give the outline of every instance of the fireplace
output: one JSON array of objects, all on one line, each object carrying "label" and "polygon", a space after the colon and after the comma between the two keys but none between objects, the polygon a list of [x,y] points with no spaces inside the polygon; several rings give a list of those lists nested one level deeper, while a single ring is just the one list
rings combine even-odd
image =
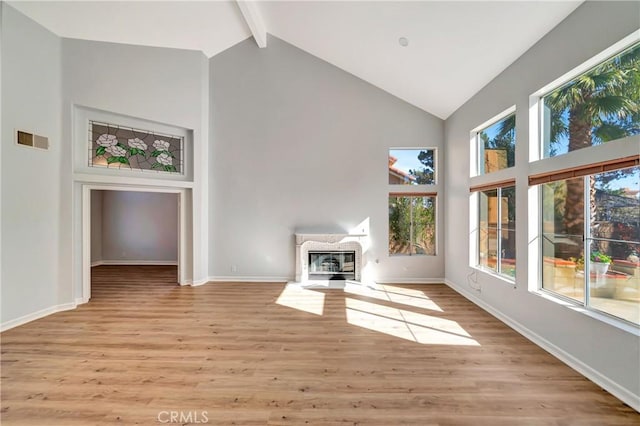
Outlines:
[{"label": "fireplace", "polygon": [[340,283],[344,286],[347,281],[356,282],[361,282],[363,266],[363,242],[368,236],[364,234],[329,233],[324,234],[296,232],[295,236],[296,244],[296,269],[295,282],[306,286],[315,285],[324,288],[339,288]]},{"label": "fireplace", "polygon": [[355,251],[308,251],[308,263],[309,267],[308,276],[310,280],[355,280],[355,261],[356,255]]}]

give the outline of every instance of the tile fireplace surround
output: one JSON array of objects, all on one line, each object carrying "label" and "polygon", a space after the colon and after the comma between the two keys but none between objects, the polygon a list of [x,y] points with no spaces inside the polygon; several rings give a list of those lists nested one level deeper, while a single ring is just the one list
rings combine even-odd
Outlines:
[{"label": "tile fireplace surround", "polygon": [[355,251],[355,282],[360,282],[362,274],[363,258],[362,240],[368,236],[364,234],[324,233],[295,233],[296,247],[296,269],[295,282],[303,286],[314,286],[326,288],[343,288],[345,284],[346,280],[309,280],[309,251]]}]

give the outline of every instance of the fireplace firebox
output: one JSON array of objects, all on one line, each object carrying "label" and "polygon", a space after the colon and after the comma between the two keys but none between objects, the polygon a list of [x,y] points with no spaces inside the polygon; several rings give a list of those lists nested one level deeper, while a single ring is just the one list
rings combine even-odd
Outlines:
[{"label": "fireplace firebox", "polygon": [[309,279],[320,280],[355,280],[355,251],[308,251]]}]

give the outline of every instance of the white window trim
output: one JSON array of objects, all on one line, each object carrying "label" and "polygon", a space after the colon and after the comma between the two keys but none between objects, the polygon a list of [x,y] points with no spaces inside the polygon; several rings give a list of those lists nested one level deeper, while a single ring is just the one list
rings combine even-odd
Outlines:
[{"label": "white window trim", "polygon": [[471,130],[470,135],[470,177],[473,178],[488,176],[493,180],[497,176],[496,174],[510,169],[514,169],[514,167],[509,167],[495,172],[480,174],[480,146],[478,142],[478,137],[480,132],[509,116],[516,114],[516,105],[512,105],[512,106],[498,114]]},{"label": "white window trim", "polygon": [[387,150],[389,156],[391,150],[432,150],[434,153],[434,184],[428,184],[404,185],[398,184],[387,184],[391,192],[415,192],[418,190],[428,192],[436,192],[436,189],[439,185],[439,149],[436,147],[419,146],[421,147],[389,147]]},{"label": "white window trim", "polygon": [[[629,35],[543,87],[529,96],[529,153],[528,176],[584,166],[594,163],[594,158],[598,161],[607,161],[637,155],[640,142],[640,134],[609,142],[605,144],[546,158],[543,157],[544,146],[542,136],[543,117],[542,98],[549,93],[610,58],[615,56],[640,41],[640,30],[636,30]],[[625,320],[587,306],[588,300],[586,294],[584,302],[571,300],[543,288],[542,277],[542,224],[540,220],[540,211],[542,203],[540,185],[528,187],[528,220],[527,224],[528,250],[528,290],[532,293],[613,326],[640,336],[640,326]]]},{"label": "white window trim", "polygon": [[[439,239],[438,236],[438,223],[439,219],[438,208],[438,196],[437,192],[419,194],[425,191],[414,191],[403,194],[400,192],[390,191],[387,195],[387,202],[391,196],[401,197],[428,197],[433,198],[434,212],[435,218],[434,222],[435,230],[435,237],[434,241],[435,249],[433,254],[418,254],[390,253],[387,247],[387,254],[388,258],[401,257],[434,257],[438,256]],[[391,238],[389,230],[389,216],[387,213],[387,246],[389,245],[390,238]],[[426,187],[431,185],[405,185],[414,188]]]},{"label": "white window trim", "polygon": [[543,153],[542,128],[543,124],[542,113],[543,105],[542,98],[551,92],[567,83],[573,79],[610,58],[615,56],[636,43],[640,41],[640,30],[636,30],[621,40],[556,79],[530,95],[529,100],[529,161],[530,163],[540,160],[549,160],[553,158],[563,157],[565,154],[556,157],[544,158]]},{"label": "white window trim", "polygon": [[[479,194],[484,191],[475,191],[470,198],[475,206],[475,212],[474,219],[470,219],[472,241],[470,241],[470,253],[469,264],[471,268],[488,274],[503,281],[508,284],[514,286],[516,285],[516,277],[512,277],[489,268],[486,268],[479,264],[479,255],[480,245],[479,247],[480,225],[479,212],[480,206],[480,199]],[[516,188],[516,184],[508,186],[494,188],[500,190],[506,188]],[[501,203],[498,203],[498,216],[500,219],[502,211]],[[497,265],[500,264],[501,255],[498,255]],[[500,234],[502,230],[501,226],[498,226],[498,234]]]}]

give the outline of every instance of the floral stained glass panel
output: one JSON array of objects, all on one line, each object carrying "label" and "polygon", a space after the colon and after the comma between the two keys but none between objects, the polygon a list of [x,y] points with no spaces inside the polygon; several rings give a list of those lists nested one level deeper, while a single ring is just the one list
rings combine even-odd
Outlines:
[{"label": "floral stained glass panel", "polygon": [[175,136],[95,121],[89,121],[89,165],[93,167],[102,167],[141,171],[151,171],[175,174],[183,174],[183,149],[184,141],[181,136]]}]

